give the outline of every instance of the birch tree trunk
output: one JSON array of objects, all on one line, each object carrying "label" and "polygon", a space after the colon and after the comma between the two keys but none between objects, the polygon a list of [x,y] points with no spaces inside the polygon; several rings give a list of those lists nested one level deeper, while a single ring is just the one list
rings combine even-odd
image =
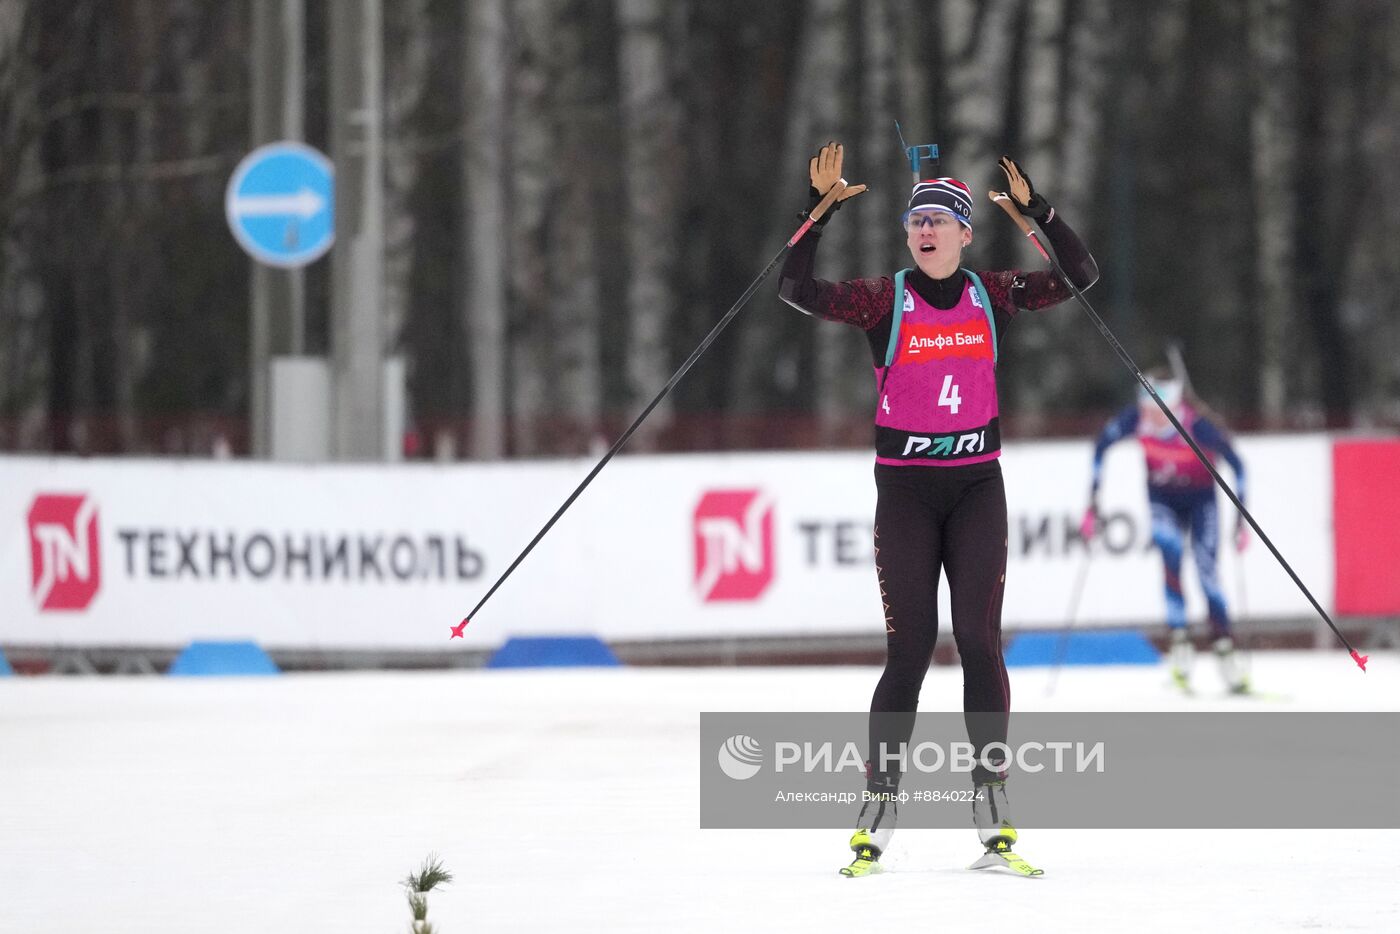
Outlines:
[{"label": "birch tree trunk", "polygon": [[1287,402],[1286,384],[1289,368],[1287,336],[1294,327],[1291,314],[1297,292],[1294,281],[1294,202],[1297,126],[1295,104],[1297,91],[1291,3],[1287,0],[1250,0],[1248,27],[1254,99],[1250,124],[1256,257],[1254,294],[1258,305],[1259,336],[1258,351],[1261,413],[1268,427],[1282,426]]},{"label": "birch tree trunk", "polygon": [[[1393,147],[1400,134],[1400,15],[1393,6],[1388,6],[1379,33],[1381,38],[1384,88],[1368,141],[1376,181],[1371,188],[1372,203],[1380,207],[1378,220],[1381,234],[1377,242],[1390,245],[1400,242],[1400,199],[1393,197],[1375,197],[1374,192],[1394,192],[1400,189],[1400,161],[1395,158]],[[1400,251],[1392,247],[1381,250],[1377,260],[1378,294],[1371,296],[1378,324],[1374,342],[1360,342],[1362,346],[1371,345],[1374,377],[1370,382],[1368,405],[1370,419],[1393,425],[1400,424]],[[1337,379],[1339,402],[1348,402],[1345,381]]]},{"label": "birch tree trunk", "polygon": [[[110,325],[104,313],[108,306],[99,297],[107,291],[95,237],[75,237],[70,264],[72,313],[76,323],[71,369],[66,373],[72,408],[74,451],[85,454],[101,453],[100,434],[95,415],[104,394],[97,375]],[[98,106],[95,114],[82,121],[71,115],[64,123],[65,144],[61,148],[61,170],[80,171],[84,164],[108,164],[109,127]],[[80,27],[100,63],[95,74],[73,76],[71,91],[90,95],[90,100],[101,101],[101,76],[109,66],[103,59],[102,27],[92,22],[101,18],[93,5],[79,5],[79,14],[85,20]],[[62,196],[68,216],[75,222],[86,215],[93,228],[105,229],[108,208],[99,183],[89,187],[67,186]],[[52,227],[46,232],[52,240],[46,246],[53,248],[56,230]]]},{"label": "birch tree trunk", "polygon": [[[143,381],[152,362],[146,349],[150,346],[148,316],[155,303],[154,271],[160,264],[142,231],[156,227],[152,208],[161,196],[151,171],[161,156],[156,108],[153,102],[161,68],[159,38],[168,29],[165,7],[145,0],[138,5],[132,45],[139,49],[134,70],[136,87],[142,101],[136,108],[134,167],[130,204],[120,222],[127,260],[119,264],[124,276],[116,285],[131,296],[124,311],[120,336],[125,373],[119,391],[123,451],[142,450],[137,423],[143,413],[138,409],[137,384]],[[186,452],[204,453],[208,450],[203,438],[186,438]],[[154,22],[158,29],[148,28]]]},{"label": "birch tree trunk", "polygon": [[[812,9],[812,29],[808,36],[812,74],[803,87],[811,96],[809,104],[817,114],[809,157],[828,140],[838,140],[844,147],[843,176],[852,184],[862,183],[861,172],[870,170],[871,156],[860,151],[859,136],[850,137],[845,131],[855,123],[849,116],[864,83],[857,78],[849,39],[852,23],[851,6],[848,0],[817,0]],[[811,378],[820,445],[829,447],[837,442],[843,418],[853,412],[852,398],[861,398],[855,376],[863,377],[860,387],[869,386],[862,362],[868,363],[868,349],[854,329],[825,322],[797,320],[790,322],[811,328],[814,350]],[[855,276],[855,249],[859,238],[860,213],[849,209],[859,201],[846,204],[830,221],[822,234],[820,260],[822,276],[837,281]],[[863,31],[868,36],[874,24],[865,22]],[[781,360],[784,367],[793,368],[794,362]]]},{"label": "birch tree trunk", "polygon": [[[891,39],[897,51],[894,71],[897,93],[896,114],[901,123],[905,142],[911,145],[938,143],[945,151],[951,142],[951,117],[945,112],[943,80],[945,72],[945,44],[942,37],[945,0],[923,0],[913,3],[897,3],[891,13],[894,33]],[[911,188],[912,175],[901,151],[897,164],[900,168],[898,192],[902,192],[901,207],[907,203],[907,189]]]},{"label": "birch tree trunk", "polygon": [[585,453],[600,442],[601,391],[599,333],[601,319],[594,190],[598,182],[598,154],[593,150],[590,128],[603,103],[598,90],[598,69],[590,54],[593,20],[585,0],[570,0],[559,12],[562,26],[555,39],[556,74],[553,115],[556,128],[556,195],[552,198],[548,277],[552,302],[551,315],[554,331],[550,408],[561,420],[553,446],[558,453]]},{"label": "birch tree trunk", "polygon": [[[690,353],[710,330],[718,313],[714,307],[726,297],[715,287],[718,281],[730,287],[724,260],[740,251],[729,233],[728,217],[734,206],[734,199],[701,196],[697,193],[733,191],[743,182],[745,165],[735,160],[727,142],[728,133],[751,139],[740,112],[727,105],[734,100],[728,83],[738,79],[726,66],[726,41],[734,38],[729,11],[716,4],[695,6],[672,59],[682,111],[692,116],[681,127],[685,184],[691,193],[686,202],[685,262],[677,265],[679,292],[670,337],[670,359],[677,360]],[[673,395],[675,409],[703,413],[703,420],[691,417],[685,429],[685,444],[702,448],[724,447],[723,429],[735,425],[733,417],[709,418],[723,413],[730,387],[732,349],[748,322],[734,325],[676,388]],[[626,224],[612,234],[622,243]],[[625,371],[625,364],[614,363],[614,371]],[[610,394],[618,396],[615,381]],[[626,342],[624,334],[613,343]],[[629,389],[626,404],[631,406]]]},{"label": "birch tree trunk", "polygon": [[385,114],[384,259],[383,356],[386,360],[398,353],[408,311],[411,290],[409,280],[413,266],[413,242],[417,226],[408,204],[419,173],[419,155],[409,125],[409,118],[420,105],[428,87],[428,69],[434,23],[430,17],[429,0],[401,0],[385,7],[386,69],[391,78],[386,87],[384,106]]},{"label": "birch tree trunk", "polygon": [[512,454],[527,456],[547,453],[548,427],[553,413],[548,412],[553,335],[547,266],[550,257],[546,246],[560,224],[568,222],[562,211],[552,218],[553,174],[560,169],[551,158],[554,142],[551,131],[549,101],[553,91],[550,66],[554,53],[554,5],[546,0],[521,0],[509,6],[510,31],[516,39],[514,64],[509,70],[512,82],[510,121],[512,146],[508,163],[511,180],[510,220],[511,288],[507,407],[511,414]]},{"label": "birch tree trunk", "polygon": [[508,167],[509,55],[508,14],[505,0],[464,0],[466,21],[464,101],[467,117],[462,178],[463,208],[467,247],[466,278],[461,289],[463,333],[467,336],[466,355],[471,363],[471,456],[476,459],[500,459],[507,452],[507,308],[506,279],[510,220],[507,209],[511,176]]},{"label": "birch tree trunk", "polygon": [[[1127,43],[1126,26],[1115,23],[1112,0],[1074,0],[1066,5],[1061,40],[1061,80],[1057,104],[1059,173],[1047,195],[1075,229],[1105,274],[1112,248],[1108,224],[1096,222],[1108,204],[1115,181],[1110,151],[1119,141],[1110,131],[1109,115],[1115,106],[1114,95],[1131,92],[1110,84],[1116,58]],[[1062,392],[1056,402],[1059,409],[1078,413],[1094,407],[1092,401],[1104,386],[1116,385],[1122,380],[1116,359],[1105,342],[1095,340],[1091,327],[1080,310],[1067,304],[1050,317],[1056,352],[1067,364],[1068,372],[1056,375]],[[1117,312],[1101,285],[1089,297],[1100,314]],[[1058,430],[1071,430],[1078,426],[1062,425]]]},{"label": "birch tree trunk", "polygon": [[[995,163],[1000,154],[999,145],[1005,131],[1005,107],[1014,70],[1013,28],[1019,0],[945,0],[943,7],[943,37],[953,142],[942,162],[941,173],[959,178],[969,186],[975,197],[974,231],[979,234],[978,216],[989,216],[983,207],[986,191],[992,187],[1001,188]],[[986,256],[985,250],[973,245],[973,256]]]},{"label": "birch tree trunk", "polygon": [[[858,89],[859,149],[851,146],[852,162],[847,179],[853,184],[866,183],[872,188],[845,207],[841,220],[857,228],[858,248],[857,275],[872,276],[883,274],[904,266],[903,235],[897,220],[905,205],[912,175],[907,170],[894,127],[895,115],[897,20],[890,0],[871,0],[858,6],[863,66]],[[868,387],[869,375],[862,371],[861,375]]]},{"label": "birch tree trunk", "polygon": [[[37,121],[37,84],[28,60],[26,41],[30,34],[26,0],[0,0],[0,148],[0,161],[8,170],[0,174],[0,412],[22,412],[31,416],[43,414],[43,404],[30,387],[43,381],[44,349],[40,334],[38,294],[31,277],[31,261],[16,212],[21,191],[37,187],[36,161],[31,143]],[[22,425],[7,437],[0,436],[0,440],[26,447]]]},{"label": "birch tree trunk", "polygon": [[[1038,191],[1073,225],[1092,253],[1104,253],[1091,228],[1093,193],[1105,191],[1108,181],[1100,177],[1098,161],[1104,141],[1104,113],[1110,105],[1104,94],[1114,41],[1107,0],[1057,0],[1029,5],[1024,47],[1015,58],[1021,63],[1024,131],[1012,154],[1030,174]],[[1083,394],[1088,385],[1084,364],[1086,351],[1119,378],[1106,347],[1086,347],[1086,321],[1072,301],[1020,323],[1010,351],[1018,365],[1011,367],[1003,387],[1021,419],[1020,430],[1037,433],[1064,430],[1049,419],[1063,412],[1066,400]],[[1009,261],[1014,268],[1037,269],[1044,265],[1026,244],[1018,244]],[[1004,188],[1004,176],[995,171],[993,188]],[[1008,230],[1004,219],[995,215],[991,221],[1002,231]]]},{"label": "birch tree trunk", "polygon": [[[1308,338],[1288,383],[1294,396],[1319,399],[1319,414],[1346,421],[1358,394],[1372,393],[1384,400],[1382,410],[1398,413],[1397,330],[1383,308],[1394,306],[1398,282],[1385,271],[1396,268],[1393,236],[1384,219],[1395,216],[1389,185],[1397,174],[1395,154],[1397,56],[1393,45],[1400,23],[1392,3],[1329,4],[1313,0],[1300,3],[1296,13],[1299,71],[1310,78],[1298,91],[1300,163],[1306,158],[1306,172],[1296,172],[1296,278],[1301,283],[1299,308]],[[1302,351],[1295,340],[1289,350]]]},{"label": "birch tree trunk", "polygon": [[[1025,7],[1025,35],[1023,47],[1016,49],[1008,67],[1016,73],[1020,88],[1011,92],[1018,97],[1022,117],[1016,153],[1012,153],[1031,173],[1037,187],[1049,192],[1059,192],[1063,173],[1060,158],[1063,124],[1062,106],[1065,90],[1067,12],[1065,0],[1039,0]],[[1000,190],[1006,187],[1000,171],[992,171],[992,188]],[[985,207],[993,208],[989,201]]]},{"label": "birch tree trunk", "polygon": [[[802,33],[798,48],[778,170],[782,183],[792,188],[791,196],[779,191],[775,203],[806,206],[804,196],[808,160],[829,140],[840,139],[842,125],[839,117],[842,52],[840,44],[846,22],[847,0],[813,0],[801,22]],[[835,325],[809,320],[773,299],[778,312],[753,316],[745,325],[744,351],[735,370],[736,402],[741,409],[760,407],[769,410],[791,406],[807,410],[813,403],[799,392],[802,366],[813,347],[833,338],[819,334],[825,330],[842,331]],[[841,279],[849,262],[850,218],[832,218],[822,238],[817,270],[823,279]],[[761,262],[765,263],[801,222],[794,212],[780,212],[763,243]],[[846,150],[847,164],[853,171],[861,158],[850,146]],[[776,283],[771,281],[763,287],[770,297],[776,293]]]},{"label": "birch tree trunk", "polygon": [[1115,52],[1123,39],[1122,30],[1115,22],[1111,0],[1076,0],[1067,10],[1063,34],[1062,72],[1066,75],[1058,103],[1061,170],[1054,189],[1055,201],[1076,219],[1078,232],[1087,233],[1096,194],[1102,194],[1105,186],[1105,114],[1111,105],[1109,83]]},{"label": "birch tree trunk", "polygon": [[[1019,6],[1008,28],[1012,43],[1004,68],[1011,73],[1004,110],[1006,120],[1001,149],[1015,158],[1030,175],[1038,192],[1055,199],[1060,176],[1059,139],[1064,59],[1063,37],[1066,10],[1064,0],[1042,0]],[[1008,356],[1020,363],[1007,368],[1012,374],[1006,398],[1018,417],[1018,430],[1037,435],[1044,432],[1051,401],[1075,377],[1075,362],[1056,353],[1056,335],[1067,322],[1066,308],[1056,313],[1031,317],[1018,323]],[[972,188],[984,225],[983,248],[975,254],[987,265],[1029,269],[1040,269],[1044,264],[1021,238],[1010,238],[1014,245],[999,262],[987,248],[992,243],[1004,247],[1013,228],[1002,214],[985,196],[984,191],[1006,189],[1005,173],[992,166],[988,188]],[[1003,152],[989,152],[977,165],[995,163]]]},{"label": "birch tree trunk", "polygon": [[[682,232],[679,117],[670,70],[666,0],[617,0],[616,10],[619,32],[619,70],[624,150],[628,281],[626,294],[629,331],[625,364],[632,407],[640,407],[658,392],[673,372],[667,336],[678,298],[673,287],[678,255],[678,235]],[[668,398],[658,406],[632,443],[640,451],[654,446],[656,436],[670,420],[672,404]]]}]

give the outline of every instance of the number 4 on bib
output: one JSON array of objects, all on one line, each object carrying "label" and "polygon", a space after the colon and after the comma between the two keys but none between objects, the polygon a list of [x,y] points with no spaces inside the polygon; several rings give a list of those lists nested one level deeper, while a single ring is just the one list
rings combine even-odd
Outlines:
[{"label": "number 4 on bib", "polygon": [[957,414],[962,401],[957,386],[953,381],[954,377],[950,373],[945,377],[937,403],[940,406],[948,406],[952,414]]}]

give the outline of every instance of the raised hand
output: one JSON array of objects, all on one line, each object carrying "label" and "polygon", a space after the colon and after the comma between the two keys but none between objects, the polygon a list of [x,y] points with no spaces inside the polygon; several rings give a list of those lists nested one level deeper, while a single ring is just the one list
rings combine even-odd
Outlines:
[{"label": "raised hand", "polygon": [[[822,147],[817,155],[809,161],[809,176],[812,187],[819,196],[824,196],[841,177],[844,152],[842,144],[832,141]],[[867,190],[867,185],[849,185],[838,197],[839,203]]]},{"label": "raised hand", "polygon": [[1036,193],[1029,178],[1014,159],[1004,155],[998,163],[1007,178],[1009,193],[1021,214],[1042,222],[1049,214],[1051,207],[1044,197]]}]

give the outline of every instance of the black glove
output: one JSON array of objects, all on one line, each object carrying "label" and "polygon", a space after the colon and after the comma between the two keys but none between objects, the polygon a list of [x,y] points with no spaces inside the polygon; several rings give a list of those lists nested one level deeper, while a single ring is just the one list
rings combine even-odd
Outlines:
[{"label": "black glove", "polygon": [[[807,208],[801,213],[800,217],[806,220],[824,196],[813,187],[809,187],[809,203]],[[840,209],[842,202],[838,201],[829,206],[822,216],[813,223],[814,227],[819,228],[824,227],[831,217]]]},{"label": "black glove", "polygon": [[1045,222],[1051,212],[1051,207],[1044,197],[1035,192],[1030,180],[1015,160],[1008,156],[1003,156],[999,162],[1000,167],[1006,175],[1012,199],[1021,214],[1032,218],[1039,223]]}]

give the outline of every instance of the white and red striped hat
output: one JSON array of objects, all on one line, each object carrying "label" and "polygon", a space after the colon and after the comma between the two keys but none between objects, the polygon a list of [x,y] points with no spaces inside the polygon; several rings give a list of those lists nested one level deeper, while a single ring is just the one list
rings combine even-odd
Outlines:
[{"label": "white and red striped hat", "polygon": [[903,220],[907,221],[909,215],[917,211],[941,211],[951,214],[970,230],[971,226],[972,196],[967,186],[959,180],[948,177],[920,181],[914,185]]}]

